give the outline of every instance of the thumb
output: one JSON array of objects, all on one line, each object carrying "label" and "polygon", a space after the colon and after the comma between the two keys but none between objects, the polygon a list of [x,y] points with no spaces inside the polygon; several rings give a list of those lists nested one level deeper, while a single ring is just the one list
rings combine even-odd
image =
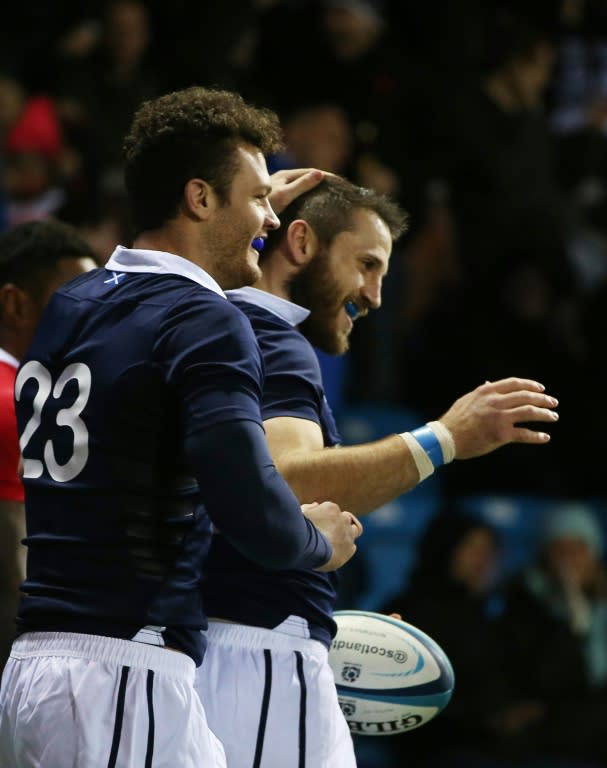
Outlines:
[{"label": "thumb", "polygon": [[348,512],[347,513],[350,517],[350,522],[355,531],[355,538],[357,538],[361,535],[363,531],[363,527],[358,518]]}]

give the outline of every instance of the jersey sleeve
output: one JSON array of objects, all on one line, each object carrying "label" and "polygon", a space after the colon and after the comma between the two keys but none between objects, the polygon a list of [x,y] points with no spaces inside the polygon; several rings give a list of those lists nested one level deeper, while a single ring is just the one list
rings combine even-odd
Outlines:
[{"label": "jersey sleeve", "polygon": [[191,435],[186,441],[186,454],[197,478],[203,502],[212,521],[231,544],[247,558],[266,568],[274,569],[295,568],[314,569],[328,562],[332,555],[331,545],[319,529],[302,515],[298,500],[273,464],[262,428],[247,421],[218,425],[208,430]]},{"label": "jersey sleeve", "polygon": [[259,336],[264,359],[265,374],[261,407],[263,420],[287,416],[310,420],[320,425],[320,373],[314,353],[298,334],[292,332],[284,337],[283,343],[270,347],[265,336]]},{"label": "jersey sleeve", "polygon": [[272,418],[289,416],[313,421],[320,425],[320,420],[318,411],[319,407],[314,389],[306,382],[296,375],[290,374],[283,374],[269,377],[265,385],[262,403],[262,416],[264,420]]},{"label": "jersey sleeve", "polygon": [[261,425],[260,403],[263,377],[263,367],[260,350],[249,322],[242,312],[221,297],[214,295],[201,298],[198,292],[187,302],[182,301],[168,312],[161,327],[155,349],[155,357],[163,368],[167,383],[175,389],[179,401],[183,403],[185,431],[186,436],[221,422],[249,419]]}]

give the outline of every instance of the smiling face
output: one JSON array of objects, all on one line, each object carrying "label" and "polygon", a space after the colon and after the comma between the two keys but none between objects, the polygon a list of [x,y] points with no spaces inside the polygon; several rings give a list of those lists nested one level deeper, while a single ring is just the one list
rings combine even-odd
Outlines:
[{"label": "smiling face", "polygon": [[277,228],[280,223],[269,203],[268,195],[271,190],[270,179],[263,154],[255,148],[241,145],[237,147],[238,167],[231,184],[228,202],[218,206],[209,224],[208,241],[211,263],[209,271],[224,290],[253,284],[262,275],[258,264],[259,252],[251,246],[254,239],[267,236],[268,230]]},{"label": "smiling face", "polygon": [[346,308],[352,309],[354,304],[359,317],[380,306],[382,281],[388,269],[392,240],[388,226],[374,211],[362,208],[353,211],[350,229],[340,232],[327,248],[321,246],[311,262],[296,276],[291,285],[291,298],[297,303],[311,310],[311,315],[300,327],[311,342],[329,354],[343,354],[349,348],[349,336],[353,327],[353,320]]}]

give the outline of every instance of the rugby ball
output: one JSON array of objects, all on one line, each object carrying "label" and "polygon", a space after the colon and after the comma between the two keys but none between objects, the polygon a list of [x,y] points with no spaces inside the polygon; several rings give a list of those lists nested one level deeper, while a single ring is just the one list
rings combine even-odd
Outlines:
[{"label": "rugby ball", "polygon": [[371,612],[349,610],[335,612],[334,617],[338,628],[329,652],[329,663],[334,674],[340,706],[352,733],[362,735],[391,735],[406,732],[425,724],[445,708],[451,697],[454,685],[454,674],[450,661],[436,642],[418,628],[389,616]]}]

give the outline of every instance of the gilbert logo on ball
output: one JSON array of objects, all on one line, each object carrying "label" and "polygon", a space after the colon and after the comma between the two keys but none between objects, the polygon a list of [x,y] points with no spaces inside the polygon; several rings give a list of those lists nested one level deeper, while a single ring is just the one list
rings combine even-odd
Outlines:
[{"label": "gilbert logo on ball", "polygon": [[437,715],[449,703],[454,685],[454,673],[448,658],[436,642],[418,628],[388,616],[371,612],[355,611],[339,611],[334,614],[338,629],[329,653],[329,663],[334,673],[340,705],[352,732],[365,735],[388,735],[405,732],[424,724]]}]

